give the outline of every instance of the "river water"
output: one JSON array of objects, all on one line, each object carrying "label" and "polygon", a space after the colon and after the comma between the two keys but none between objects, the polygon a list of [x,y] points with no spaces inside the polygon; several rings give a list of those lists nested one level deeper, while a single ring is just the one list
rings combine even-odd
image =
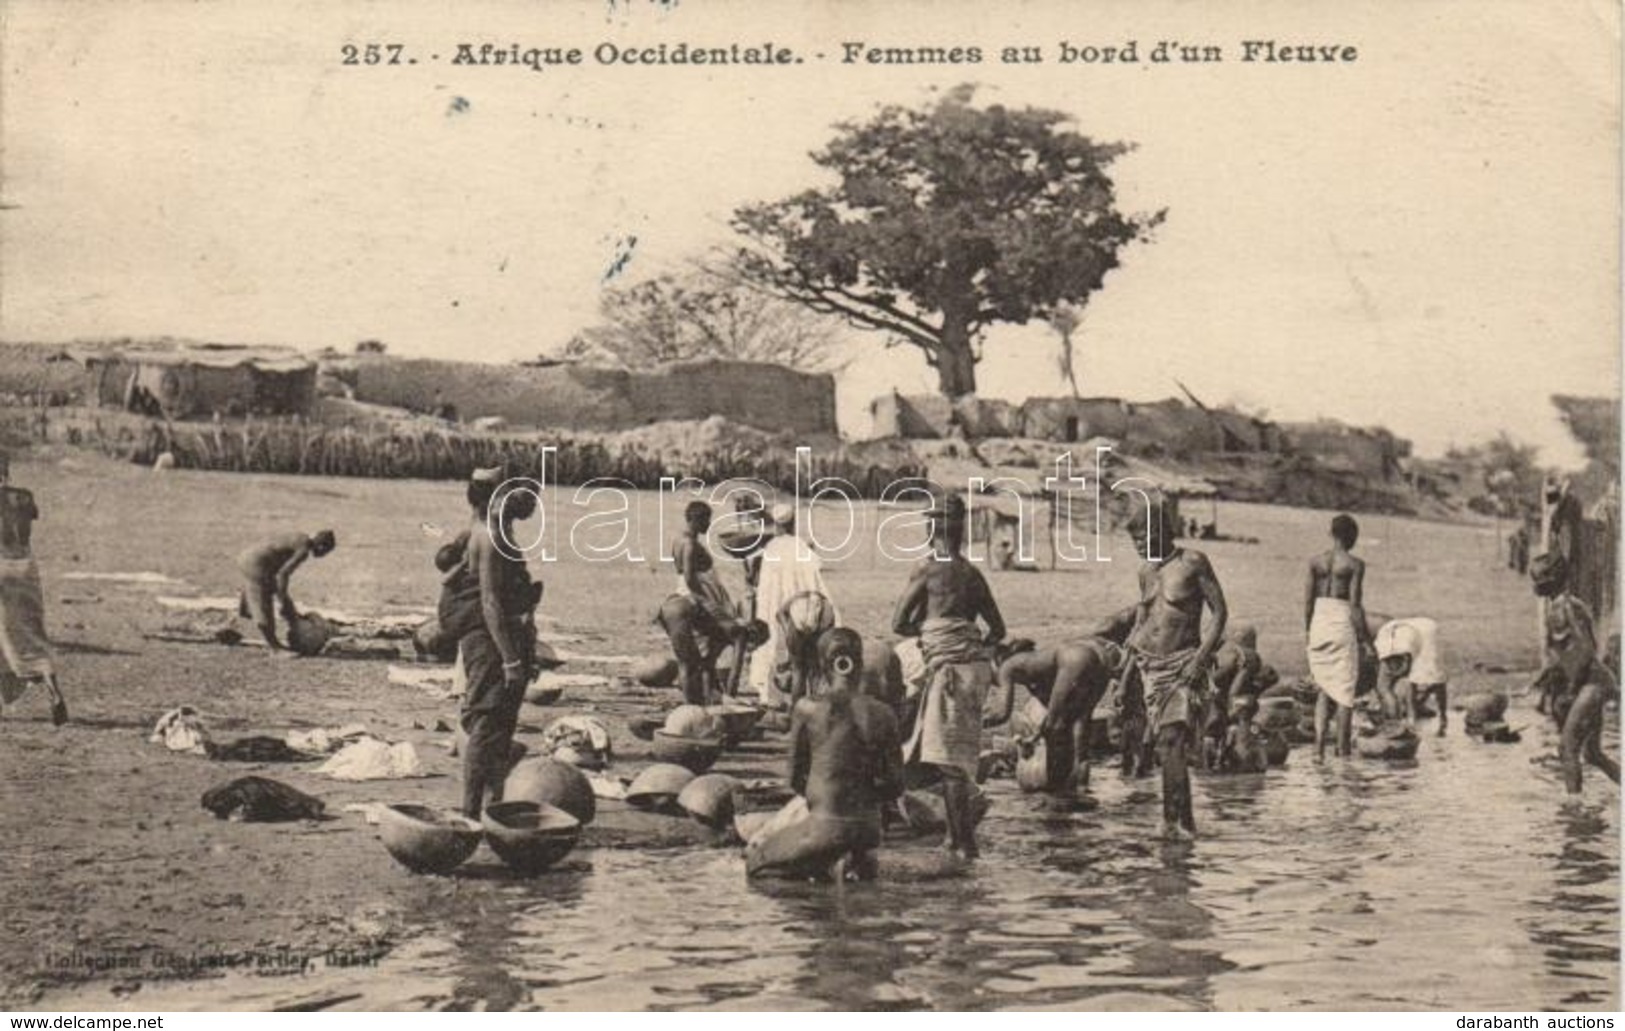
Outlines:
[{"label": "river water", "polygon": [[[228,979],[143,992],[142,1006],[260,1008],[315,998],[339,1008],[757,1009],[1004,1008],[1155,1009],[1617,1009],[1619,1004],[1619,797],[1615,786],[1590,769],[1582,801],[1566,801],[1555,767],[1555,734],[1529,712],[1522,743],[1486,746],[1459,733],[1425,738],[1417,762],[1399,765],[1351,758],[1315,765],[1305,749],[1295,750],[1287,767],[1262,775],[1198,778],[1196,793],[1200,837],[1193,844],[1158,841],[1156,781],[1124,781],[1115,770],[1096,767],[1089,809],[1058,813],[1004,781],[989,785],[995,804],[981,831],[984,855],[969,876],[843,886],[746,885],[740,852],[719,848],[585,850],[538,880],[506,882],[475,907],[437,893],[418,916],[424,931],[372,969],[323,971],[297,979]],[[894,850],[895,863],[915,870],[930,848],[919,843]]]}]

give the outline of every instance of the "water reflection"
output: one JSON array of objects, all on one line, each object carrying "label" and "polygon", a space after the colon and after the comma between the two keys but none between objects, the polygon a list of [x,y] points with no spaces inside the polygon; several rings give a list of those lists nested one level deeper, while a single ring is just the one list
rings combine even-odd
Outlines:
[{"label": "water reflection", "polygon": [[[1583,800],[1565,803],[1559,778],[1540,758],[1556,750],[1551,728],[1534,726],[1517,745],[1487,745],[1462,736],[1425,740],[1418,762],[1400,767],[1354,759],[1316,764],[1297,749],[1286,767],[1262,776],[1197,778],[1198,841],[1179,845],[1158,838],[1157,784],[1098,771],[1087,806],[1059,809],[996,782],[982,835],[984,855],[967,877],[917,876],[936,849],[922,842],[888,850],[894,877],[872,886],[748,885],[740,852],[729,848],[595,849],[572,856],[572,867],[531,881],[508,881],[493,873],[427,885],[412,922],[424,930],[361,983],[361,1008],[730,1009],[1011,1009],[1015,1008],[1446,1009],[1609,1008],[1620,998],[1618,789],[1589,776]],[[266,994],[234,995],[241,987],[219,989],[201,1008],[264,1003]]]}]

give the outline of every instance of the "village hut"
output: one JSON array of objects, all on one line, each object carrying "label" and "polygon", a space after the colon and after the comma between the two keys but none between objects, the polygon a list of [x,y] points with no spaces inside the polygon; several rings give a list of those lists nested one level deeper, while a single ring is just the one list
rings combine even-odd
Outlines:
[{"label": "village hut", "polygon": [[1125,511],[1131,511],[1141,497],[1158,502],[1175,526],[1184,527],[1180,503],[1186,499],[1208,499],[1210,508],[1208,525],[1216,529],[1217,488],[1211,483],[1117,451],[1118,441],[1096,436],[1071,449],[1076,459],[1072,474],[1085,482],[1081,489],[1052,488],[1054,463],[1040,459],[1036,468],[983,464],[967,458],[938,457],[929,462],[928,479],[945,491],[964,494],[969,515],[968,541],[979,553],[983,546],[995,565],[1005,569],[1022,564],[1023,556],[1037,557],[1040,540],[1046,540],[1052,569],[1058,564],[1061,528],[1068,519],[1074,527],[1074,539],[1095,543],[1123,527]]},{"label": "village hut", "polygon": [[182,419],[222,415],[301,415],[309,413],[315,396],[317,364],[290,348],[225,345],[147,345],[69,352],[86,369],[86,398],[99,407],[113,407],[157,417]]}]

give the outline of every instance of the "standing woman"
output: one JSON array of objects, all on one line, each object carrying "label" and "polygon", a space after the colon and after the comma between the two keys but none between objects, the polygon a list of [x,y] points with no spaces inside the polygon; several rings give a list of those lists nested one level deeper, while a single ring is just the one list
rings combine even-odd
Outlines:
[{"label": "standing woman", "polygon": [[1316,760],[1323,759],[1327,723],[1335,711],[1337,727],[1337,754],[1345,756],[1352,752],[1352,714],[1360,677],[1362,651],[1369,643],[1363,605],[1364,562],[1351,554],[1359,535],[1356,521],[1346,513],[1333,518],[1330,530],[1333,547],[1310,560],[1305,588],[1305,622],[1308,639],[1308,664],[1312,679],[1319,690],[1315,714]]},{"label": "standing woman", "polygon": [[[523,555],[512,545],[514,524],[535,514],[537,498],[530,492],[497,487],[489,497],[484,521],[472,527],[461,567],[453,571],[443,589],[439,615],[444,632],[457,636],[462,668],[467,680],[460,721],[465,734],[463,811],[467,817],[479,819],[487,796],[499,802],[510,762],[512,744],[525,689],[533,672],[535,652],[534,610],[540,598],[540,585],[532,583]],[[484,492],[470,485],[471,500]]]},{"label": "standing woman", "polygon": [[31,492],[9,484],[9,456],[0,452],[0,708],[18,699],[32,682],[42,682],[51,700],[51,720],[58,727],[68,722],[68,709],[56,678],[51,647],[44,628],[44,605],[39,572],[31,551],[31,529],[40,515]]},{"label": "standing woman", "polygon": [[735,608],[719,576],[704,540],[712,521],[712,508],[705,501],[691,501],[684,509],[685,530],[673,543],[672,554],[678,577],[677,589],[662,605],[656,621],[666,630],[679,666],[679,677],[686,704],[704,705],[720,694],[715,667],[719,658],[743,630]]}]

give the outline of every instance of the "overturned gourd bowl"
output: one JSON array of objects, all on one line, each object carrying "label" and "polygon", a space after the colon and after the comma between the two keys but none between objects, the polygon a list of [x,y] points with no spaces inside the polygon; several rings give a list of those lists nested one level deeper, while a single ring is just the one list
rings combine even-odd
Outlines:
[{"label": "overturned gourd bowl", "polygon": [[694,773],[685,767],[669,763],[658,763],[646,768],[635,777],[627,789],[625,799],[627,803],[637,808],[654,811],[681,811],[675,802],[681,792],[695,777]]},{"label": "overturned gourd bowl", "polygon": [[720,727],[722,739],[725,745],[735,745],[743,741],[750,735],[762,718],[765,711],[754,706],[734,704],[709,707],[706,712],[712,716]]},{"label": "overturned gourd bowl", "polygon": [[640,662],[633,670],[633,677],[643,686],[654,688],[669,688],[677,682],[679,671],[679,666],[675,658],[667,656],[651,656]]},{"label": "overturned gourd bowl", "polygon": [[562,697],[564,690],[562,686],[550,685],[540,682],[536,682],[527,687],[524,698],[527,703],[539,706],[550,706],[556,704]]},{"label": "overturned gourd bowl", "polygon": [[486,839],[497,856],[511,869],[523,875],[537,874],[556,864],[573,850],[581,834],[581,824],[576,818],[556,807],[543,803],[519,801],[498,803],[488,806],[481,820]]},{"label": "overturned gourd bowl", "polygon": [[662,730],[653,733],[653,755],[661,761],[681,766],[696,774],[703,774],[712,767],[723,751],[724,743],[721,737],[703,738],[677,736]]},{"label": "overturned gourd bowl", "polygon": [[735,795],[741,786],[737,779],[727,774],[708,774],[697,777],[686,785],[676,799],[677,805],[699,822],[715,830],[722,830],[732,824],[735,810]]},{"label": "overturned gourd bowl", "polygon": [[320,654],[329,640],[334,636],[332,627],[324,617],[313,614],[304,614],[291,622],[287,628],[287,641],[290,649],[301,656],[310,657]]},{"label": "overturned gourd bowl", "polygon": [[386,849],[397,862],[415,873],[436,874],[448,873],[466,861],[478,847],[482,834],[480,824],[463,816],[446,813],[422,805],[404,804],[383,807],[379,814],[380,837]]}]

